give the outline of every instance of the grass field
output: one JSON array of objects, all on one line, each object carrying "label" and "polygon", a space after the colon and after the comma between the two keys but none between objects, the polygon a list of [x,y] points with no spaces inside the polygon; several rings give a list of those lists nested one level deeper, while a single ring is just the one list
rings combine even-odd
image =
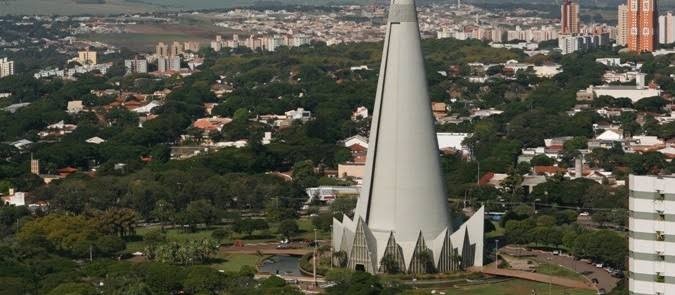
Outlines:
[{"label": "grass field", "polygon": [[558,277],[562,277],[577,280],[584,281],[583,276],[573,271],[557,265],[548,264],[543,262],[536,267],[536,272],[538,273],[550,275]]},{"label": "grass field", "polygon": [[[166,237],[168,241],[182,242],[190,240],[195,240],[199,239],[210,238],[213,231],[220,226],[214,226],[208,229],[200,229],[195,232],[187,232],[181,229],[173,228],[165,228]],[[271,241],[276,241],[278,237],[276,233],[279,224],[271,223],[269,230],[263,231],[257,231],[252,234],[258,237],[253,240],[236,233],[229,239],[222,241],[223,244],[231,243],[235,240],[243,239],[245,243],[255,243]],[[151,227],[140,227],[136,229],[136,234],[140,238],[136,241],[127,242],[127,252],[143,251],[143,244],[142,237],[151,230],[159,230],[160,226],[153,226]],[[298,219],[298,224],[300,231],[297,236],[292,238],[299,239],[314,240],[314,235],[313,226],[310,219],[306,218]],[[327,232],[317,231],[317,238],[321,240],[330,239],[331,233]]]},{"label": "grass field", "polygon": [[260,257],[255,255],[235,254],[237,255],[229,255],[219,256],[218,258],[225,260],[221,263],[209,265],[218,270],[222,270],[228,272],[232,272],[239,271],[242,266],[248,266],[255,267]]},{"label": "grass field", "polygon": [[[547,284],[533,282],[522,280],[509,280],[504,282],[481,285],[465,286],[460,286],[443,290],[444,289],[435,288],[436,291],[443,291],[448,295],[462,295],[466,294],[479,295],[531,295],[533,290],[538,294],[565,295],[591,295],[596,293],[589,290],[568,289],[556,286],[550,286]],[[417,289],[406,294],[430,294],[431,289]]]},{"label": "grass field", "polygon": [[180,19],[180,23],[174,24],[139,24],[127,25],[123,27],[125,33],[86,34],[77,36],[81,39],[106,43],[120,48],[125,47],[134,51],[154,51],[154,48],[158,42],[163,42],[169,45],[174,41],[184,42],[187,41],[199,41],[202,47],[207,47],[217,34],[225,38],[229,38],[235,32],[229,29],[216,26],[206,18],[201,18],[189,16]]}]

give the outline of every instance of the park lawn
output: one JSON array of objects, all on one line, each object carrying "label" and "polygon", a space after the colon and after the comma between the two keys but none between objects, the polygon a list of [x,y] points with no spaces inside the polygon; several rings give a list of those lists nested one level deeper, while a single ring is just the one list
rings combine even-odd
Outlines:
[{"label": "park lawn", "polygon": [[210,267],[227,272],[235,272],[240,270],[242,266],[247,266],[256,267],[257,264],[261,256],[245,254],[219,254],[217,257],[225,261],[215,264],[211,264]]},{"label": "park lawn", "polygon": [[[444,290],[445,291],[447,295],[462,295],[466,294],[479,295],[527,295],[532,294],[532,289],[538,294],[549,294],[549,284],[514,279],[502,282],[478,285],[464,286],[459,286]],[[550,294],[555,295],[592,295],[596,293],[591,290],[585,290],[565,288],[553,285],[554,286],[550,286]],[[430,290],[443,290],[442,288],[434,288],[430,289],[420,289],[408,292],[405,294],[430,294]]]},{"label": "park lawn", "polygon": [[[314,240],[314,226],[312,223],[311,218],[305,218],[307,217],[298,219],[298,225],[300,230],[300,234],[295,238],[309,240]],[[326,232],[319,230],[317,233],[317,239],[322,240],[326,240],[331,238],[331,232]]]},{"label": "park lawn", "polygon": [[562,277],[577,280],[584,281],[583,276],[575,272],[564,267],[552,264],[546,263],[540,263],[536,268],[536,272],[542,274],[550,275],[558,277]]},{"label": "park lawn", "polygon": [[[200,239],[210,238],[211,234],[215,228],[200,230],[193,232],[186,232],[180,229],[169,228],[164,230],[168,241],[181,242]],[[142,227],[136,228],[136,235],[142,237],[137,241],[127,242],[127,251],[131,252],[142,251],[144,247],[144,244],[142,238],[148,232],[154,230],[158,230],[161,228],[159,226],[155,226],[151,227]]]},{"label": "park lawn", "polygon": [[[223,228],[226,226],[212,226],[207,229],[201,228],[194,232],[186,231],[176,228],[165,228],[165,233],[168,241],[179,242],[183,242],[191,240],[197,240],[210,238],[213,231],[218,228]],[[132,241],[127,243],[127,251],[130,252],[143,251],[144,245],[142,237],[151,230],[159,230],[160,226],[153,226],[151,227],[140,227],[136,229],[136,235],[141,237],[138,241]],[[242,240],[246,243],[257,243],[273,241],[277,240],[273,234],[270,238],[245,239],[242,235],[233,232],[233,236],[229,239],[221,241],[224,244],[228,244],[232,243],[236,240]],[[267,235],[276,230],[276,225],[271,223],[269,231],[257,231],[252,234],[260,236]]]}]

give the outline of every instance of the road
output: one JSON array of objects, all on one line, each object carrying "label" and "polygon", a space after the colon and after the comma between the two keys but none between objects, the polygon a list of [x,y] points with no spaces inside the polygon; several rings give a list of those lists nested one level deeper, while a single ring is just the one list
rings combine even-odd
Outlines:
[{"label": "road", "polygon": [[598,281],[597,287],[604,289],[608,292],[615,288],[620,279],[614,278],[605,269],[598,268],[591,264],[581,261],[576,261],[573,257],[564,255],[557,256],[549,252],[534,250],[529,251],[523,248],[519,248],[510,246],[507,246],[500,249],[500,253],[504,253],[515,256],[526,255],[533,256],[537,261],[555,264],[569,269],[581,274],[590,280],[597,279]]},{"label": "road", "polygon": [[246,244],[244,246],[240,247],[233,246],[223,247],[220,248],[221,253],[242,254],[253,254],[274,255],[281,255],[302,256],[312,252],[314,248],[306,247],[306,245],[296,244],[297,247],[287,248],[282,249],[277,247],[278,243],[274,242],[272,243],[268,243]]}]

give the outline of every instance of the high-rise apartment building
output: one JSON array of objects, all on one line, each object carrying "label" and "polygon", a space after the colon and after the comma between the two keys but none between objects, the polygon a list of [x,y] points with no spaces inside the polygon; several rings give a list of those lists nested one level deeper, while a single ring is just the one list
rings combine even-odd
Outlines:
[{"label": "high-rise apartment building", "polygon": [[629,29],[628,26],[628,21],[627,17],[628,13],[628,6],[624,4],[618,5],[618,22],[617,27],[616,44],[622,46],[626,46],[627,42],[627,37]]},{"label": "high-rise apartment building", "polygon": [[673,12],[669,12],[665,15],[659,16],[658,22],[659,26],[659,44],[670,44],[675,43],[675,16],[671,13]]},{"label": "high-rise apartment building", "polygon": [[181,60],[180,56],[174,56],[172,57],[162,57],[158,58],[158,72],[163,72],[161,73],[172,71],[180,71],[181,67]]},{"label": "high-rise apartment building", "polygon": [[198,52],[200,49],[200,43],[195,41],[188,41],[184,43],[184,49],[185,51]]},{"label": "high-rise apartment building", "polygon": [[575,34],[579,33],[579,4],[577,0],[565,0],[561,6],[561,34]]},{"label": "high-rise apartment building", "polygon": [[30,165],[30,169],[31,173],[36,175],[40,175],[40,168],[39,161],[38,159],[34,159],[31,155]]},{"label": "high-rise apartment building", "polygon": [[645,294],[656,295],[671,294],[675,288],[675,247],[672,246],[675,241],[675,203],[675,176],[638,176],[630,175],[629,180],[629,234],[628,239],[629,253],[628,257],[629,273],[628,277],[630,294]]},{"label": "high-rise apartment building", "polygon": [[156,53],[155,53],[157,57],[168,57],[169,55],[169,49],[167,45],[163,42],[159,42],[157,46],[156,47]]},{"label": "high-rise apartment building", "polygon": [[175,41],[174,41],[170,47],[169,54],[169,56],[173,57],[176,56],[180,55],[184,53],[184,50],[183,43],[182,43]]},{"label": "high-rise apartment building", "polygon": [[87,64],[91,64],[93,65],[97,64],[97,52],[95,51],[86,50],[84,51],[79,51],[78,54],[78,62],[83,65]]},{"label": "high-rise apartment building", "polygon": [[13,75],[14,73],[14,61],[11,61],[6,58],[2,58],[1,60],[0,58],[0,78],[2,78]]},{"label": "high-rise apartment building", "polygon": [[133,59],[129,60],[125,60],[125,65],[128,74],[135,73],[147,73],[148,71],[148,67],[147,60],[145,59]]},{"label": "high-rise apartment building", "polygon": [[657,42],[657,15],[658,17],[656,0],[628,0],[628,9],[627,16],[628,34],[627,43],[628,47],[631,51],[642,52],[651,52],[655,50]]}]

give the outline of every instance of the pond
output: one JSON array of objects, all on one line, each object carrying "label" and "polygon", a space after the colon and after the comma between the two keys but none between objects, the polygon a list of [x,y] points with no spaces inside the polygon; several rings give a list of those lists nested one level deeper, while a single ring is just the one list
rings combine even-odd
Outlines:
[{"label": "pond", "polygon": [[299,261],[300,257],[286,256],[273,256],[263,261],[260,271],[272,274],[299,276],[303,276],[299,269]]}]

